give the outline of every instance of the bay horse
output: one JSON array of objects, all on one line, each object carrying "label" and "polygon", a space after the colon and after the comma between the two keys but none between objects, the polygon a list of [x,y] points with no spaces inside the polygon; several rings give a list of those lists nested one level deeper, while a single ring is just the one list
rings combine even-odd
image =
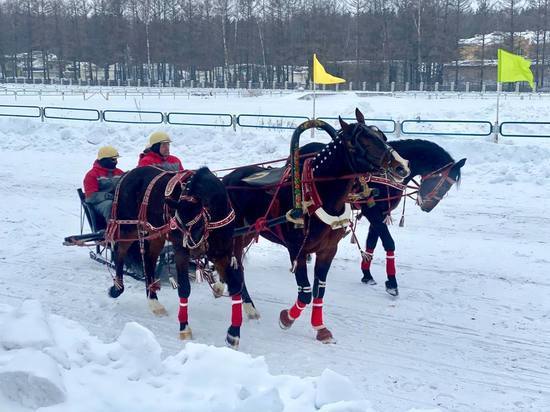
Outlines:
[{"label": "bay horse", "polygon": [[[287,248],[298,288],[298,297],[291,309],[280,311],[279,324],[283,329],[289,329],[313,298],[312,325],[317,332],[316,339],[324,343],[334,342],[332,334],[324,324],[322,308],[327,276],[339,242],[345,234],[351,211],[346,201],[356,176],[361,173],[388,171],[401,180],[409,173],[407,162],[386,144],[375,129],[360,123],[348,124],[339,118],[341,129],[334,140],[328,144],[314,143],[307,144],[299,150],[304,192],[304,205],[303,228],[289,220],[271,229],[258,231],[262,237]],[[292,208],[295,192],[288,179],[283,178],[277,187],[253,187],[244,180],[258,173],[266,174],[270,170],[257,166],[246,166],[234,170],[222,179],[228,188],[231,202],[235,210],[237,227],[254,224],[283,215]],[[239,267],[243,270],[243,250],[257,234],[249,234],[235,238],[234,251]],[[308,278],[306,256],[316,253],[313,289]],[[242,293],[246,303],[253,304],[244,284]],[[356,118],[363,118],[362,114],[356,109]],[[313,154],[304,161],[304,154]]]},{"label": "bay horse", "polygon": [[[411,173],[402,182],[405,187],[415,176],[421,176],[417,194],[417,202],[421,209],[426,212],[433,210],[454,184],[460,182],[462,168],[466,161],[465,157],[456,163],[449,153],[435,143],[425,140],[415,139],[389,141],[388,144],[402,156],[408,160]],[[371,285],[377,284],[370,271],[371,263],[376,245],[379,237],[386,252],[386,269],[387,279],[385,283],[386,291],[393,296],[398,296],[398,285],[396,279],[395,256],[395,243],[390,233],[386,220],[390,213],[399,205],[405,188],[369,182],[368,186],[372,191],[372,197],[366,202],[361,204],[361,215],[366,217],[370,224],[366,242],[366,249],[362,257],[361,268],[363,275],[361,282]]]},{"label": "bay horse", "polygon": [[[146,279],[145,283],[146,295],[150,308],[156,316],[167,315],[165,308],[159,303],[157,293],[160,288],[160,281],[155,279],[155,270],[158,257],[167,239],[173,244],[177,274],[177,286],[179,298],[179,335],[181,339],[192,339],[192,332],[188,322],[188,300],[190,293],[190,283],[188,269],[190,257],[205,256],[213,262],[222,282],[227,284],[229,294],[232,298],[232,312],[231,323],[226,336],[226,343],[234,348],[238,347],[242,318],[241,291],[243,278],[233,259],[232,238],[235,225],[234,212],[229,202],[227,192],[222,182],[205,166],[195,171],[173,172],[150,166],[133,169],[123,176],[117,189],[113,205],[112,218],[106,231],[106,240],[114,243],[116,274],[108,294],[115,299],[124,292],[123,273],[124,258],[134,241],[139,243]],[[219,295],[224,290],[222,285],[216,290]]]}]

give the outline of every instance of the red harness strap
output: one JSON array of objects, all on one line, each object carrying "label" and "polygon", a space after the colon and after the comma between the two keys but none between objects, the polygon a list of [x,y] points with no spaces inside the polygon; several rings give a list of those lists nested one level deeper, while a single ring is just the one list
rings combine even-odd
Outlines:
[{"label": "red harness strap", "polygon": [[[105,240],[108,242],[125,241],[148,240],[160,237],[166,234],[172,230],[178,229],[178,224],[176,218],[171,216],[165,209],[165,224],[159,227],[155,227],[148,222],[147,215],[147,210],[151,193],[157,182],[163,177],[168,174],[174,174],[167,186],[165,192],[169,196],[177,183],[183,185],[194,173],[193,171],[175,172],[161,170],[163,172],[154,177],[149,183],[144,194],[142,202],[139,210],[137,219],[128,220],[116,219],[117,210],[118,206],[119,192],[121,185],[122,179],[116,189],[111,214],[105,234]],[[147,232],[148,234],[144,236],[139,235],[138,238],[121,238],[120,233],[120,225],[136,225],[138,231]],[[123,178],[128,176],[124,174]]]},{"label": "red harness strap", "polygon": [[306,207],[309,215],[313,215],[317,209],[319,209],[323,204],[319,194],[316,187],[313,174],[313,168],[312,166],[313,158],[309,158],[305,160],[303,168],[302,189],[304,201],[303,203]]}]

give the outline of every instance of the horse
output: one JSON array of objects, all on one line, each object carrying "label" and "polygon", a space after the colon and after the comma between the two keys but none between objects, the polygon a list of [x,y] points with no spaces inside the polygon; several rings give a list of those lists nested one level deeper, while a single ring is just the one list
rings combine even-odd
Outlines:
[{"label": "horse", "polygon": [[[232,299],[232,319],[226,337],[226,343],[233,348],[238,348],[242,318],[241,292],[243,273],[237,269],[233,259],[232,238],[235,226],[234,215],[225,186],[206,166],[195,171],[173,172],[150,166],[133,169],[125,174],[118,185],[113,205],[112,218],[106,231],[106,240],[114,243],[116,274],[108,293],[114,299],[124,292],[123,273],[124,258],[134,241],[139,243],[146,280],[145,285],[147,301],[152,312],[158,316],[167,315],[166,309],[158,301],[157,291],[161,288],[159,280],[155,280],[155,269],[158,257],[167,239],[173,244],[177,274],[177,285],[179,300],[179,336],[181,340],[192,339],[192,331],[189,325],[187,308],[190,291],[190,281],[188,271],[190,257],[205,256],[213,262],[222,282],[227,284],[228,292]],[[219,296],[223,291],[223,284],[219,282],[213,290]]]},{"label": "horse", "polygon": [[371,263],[376,245],[379,237],[386,252],[386,269],[387,279],[385,283],[386,291],[393,296],[398,296],[399,292],[396,278],[395,255],[395,243],[390,233],[386,220],[392,210],[396,208],[400,202],[405,186],[416,176],[421,176],[421,181],[417,194],[417,202],[421,209],[426,212],[432,211],[455,183],[459,184],[461,176],[461,169],[466,161],[465,157],[457,162],[441,147],[435,143],[426,140],[414,139],[389,141],[388,144],[402,156],[408,160],[411,172],[404,180],[401,188],[394,186],[368,182],[368,188],[372,190],[370,199],[365,203],[361,203],[361,215],[367,218],[370,224],[366,242],[366,249],[362,257],[361,268],[363,275],[361,282],[371,285],[377,284],[370,271]]},{"label": "horse", "polygon": [[[327,276],[339,242],[345,234],[351,210],[346,201],[357,174],[372,172],[389,171],[400,181],[409,173],[407,162],[385,143],[376,129],[360,123],[348,124],[339,118],[341,130],[330,144],[310,143],[299,149],[302,174],[306,212],[303,217],[303,226],[294,222],[293,218],[268,230],[257,230],[262,237],[287,248],[298,288],[298,296],[294,305],[288,310],[281,310],[279,317],[279,326],[284,329],[289,329],[313,298],[312,326],[317,333],[316,340],[327,344],[334,341],[333,335],[323,323],[323,301]],[[248,224],[260,224],[268,219],[277,217],[293,207],[294,190],[284,176],[276,187],[253,187],[247,182],[258,173],[266,174],[270,170],[257,166],[244,166],[233,171],[221,179],[228,189],[230,199],[236,214],[236,223],[238,227]],[[243,250],[256,236],[256,232],[235,238],[234,254],[243,273]],[[306,263],[307,255],[316,253],[313,289],[309,281]],[[242,293],[245,302],[254,306],[244,283]],[[356,118],[365,119],[360,111],[356,109]],[[306,154],[313,154],[307,160],[302,159]]]}]

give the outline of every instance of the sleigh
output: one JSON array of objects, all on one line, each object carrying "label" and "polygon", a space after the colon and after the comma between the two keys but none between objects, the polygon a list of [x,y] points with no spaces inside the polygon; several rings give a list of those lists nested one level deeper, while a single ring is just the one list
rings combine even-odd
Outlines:
[{"label": "sleigh", "polygon": [[[91,259],[104,265],[114,270],[114,257],[112,248],[105,240],[105,230],[107,225],[103,216],[95,212],[91,205],[86,202],[84,193],[80,187],[77,191],[81,206],[80,211],[80,234],[69,236],[65,238],[63,244],[67,246],[81,246],[90,248],[89,255]],[[144,280],[144,272],[140,254],[137,246],[135,244],[125,260],[125,274],[137,280]],[[164,278],[168,277],[170,273],[175,273],[174,262],[174,254],[172,245],[167,243],[159,257],[156,271],[158,278]],[[90,232],[85,233],[86,222]],[[190,269],[194,274],[195,269],[194,265]]]}]

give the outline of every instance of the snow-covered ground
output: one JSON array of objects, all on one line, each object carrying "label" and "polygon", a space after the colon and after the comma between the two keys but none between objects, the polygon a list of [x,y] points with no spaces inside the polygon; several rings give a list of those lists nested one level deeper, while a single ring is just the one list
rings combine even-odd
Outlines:
[{"label": "snow-covered ground", "polygon": [[[194,333],[194,343],[183,344],[177,337],[177,293],[165,286],[159,296],[171,315],[159,320],[147,309],[143,285],[128,278],[126,292],[116,301],[106,297],[111,278],[105,268],[89,260],[87,249],[61,247],[62,238],[79,231],[79,205],[76,192],[100,145],[113,144],[121,151],[120,167],[133,168],[153,126],[5,118],[0,118],[2,161],[0,173],[0,411],[27,411],[42,406],[44,411],[94,410],[287,411],[338,411],[435,409],[459,411],[550,410],[550,282],[545,278],[550,269],[548,249],[550,241],[550,139],[505,138],[497,145],[488,137],[430,137],[458,159],[467,157],[460,189],[452,191],[430,215],[408,203],[405,227],[391,227],[395,239],[400,295],[396,300],[383,292],[383,281],[373,288],[362,284],[357,249],[345,238],[330,271],[325,302],[325,322],[337,339],[335,346],[316,343],[306,314],[287,332],[277,326],[279,311],[292,305],[297,293],[285,249],[262,241],[251,249],[247,262],[247,282],[263,318],[243,324],[240,354],[221,347],[229,321],[230,301],[213,298],[207,284],[192,284],[189,319]],[[292,131],[166,126],[174,141],[172,150],[190,169],[205,164],[217,169],[287,156]],[[141,110],[311,115],[311,102],[293,93],[284,96],[159,98],[144,99],[61,97],[0,97],[0,103]],[[351,115],[357,106],[370,118],[495,120],[495,101],[488,99],[427,99],[408,97],[362,97],[347,93],[319,98],[316,111],[320,116]],[[550,104],[548,99],[502,99],[500,121],[547,121]],[[378,281],[384,280],[383,251],[378,246],[372,270]],[[358,229],[363,240],[368,230],[364,222]]]}]

